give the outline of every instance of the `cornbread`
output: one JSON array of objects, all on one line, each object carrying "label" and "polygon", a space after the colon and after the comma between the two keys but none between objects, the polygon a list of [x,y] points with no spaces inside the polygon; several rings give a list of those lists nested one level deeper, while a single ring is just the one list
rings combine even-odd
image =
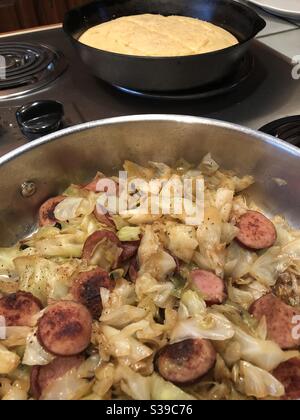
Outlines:
[{"label": "cornbread", "polygon": [[188,17],[176,16],[165,16],[150,14],[123,17],[95,26],[86,31],[80,38],[80,42],[92,47],[103,50],[118,53],[130,55],[161,57],[182,56],[200,54],[223,49],[237,44],[238,40],[229,32],[211,23]]}]

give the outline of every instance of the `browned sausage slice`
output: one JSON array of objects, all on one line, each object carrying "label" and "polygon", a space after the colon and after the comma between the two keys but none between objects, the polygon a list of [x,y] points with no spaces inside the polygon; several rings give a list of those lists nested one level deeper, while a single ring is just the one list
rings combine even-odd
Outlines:
[{"label": "browned sausage slice", "polygon": [[49,306],[43,317],[39,320],[37,333],[37,337],[41,345],[50,353],[59,356],[71,356],[78,355],[87,348],[90,343],[92,330],[92,318],[87,308],[82,304],[70,301],[61,301],[57,303]]},{"label": "browned sausage slice", "polygon": [[121,242],[120,245],[123,250],[120,260],[124,262],[136,256],[140,245],[140,241],[132,241],[130,242]]},{"label": "browned sausage slice", "polygon": [[300,315],[300,311],[288,305],[272,294],[267,294],[252,304],[250,308],[250,313],[254,315],[255,318],[259,320],[264,316],[266,317],[268,334],[269,339],[276,342],[282,349],[293,349],[300,346],[300,339],[293,338],[293,330],[296,325],[292,323],[295,316]]},{"label": "browned sausage slice", "polygon": [[103,240],[107,240],[116,245],[120,250],[120,255],[119,262],[121,263],[128,260],[136,255],[141,241],[123,242],[120,241],[115,233],[111,231],[107,230],[102,230],[94,233],[88,237],[84,245],[83,249],[82,258],[87,260],[91,260],[94,253],[97,247]]},{"label": "browned sausage slice", "polygon": [[73,369],[79,368],[84,361],[84,357],[80,355],[81,356],[67,357],[58,357],[53,360],[50,364],[43,366],[35,366],[32,368],[30,380],[30,392],[34,399],[39,399],[47,387],[52,384],[58,379],[62,377],[68,372]]},{"label": "browned sausage slice", "polygon": [[39,213],[39,225],[43,227],[44,226],[52,226],[56,224],[57,222],[54,213],[56,206],[63,201],[66,197],[64,196],[56,196],[58,197],[51,198],[44,203],[40,208]]},{"label": "browned sausage slice", "polygon": [[[110,195],[119,195],[119,184],[115,181],[109,178],[105,177],[105,175],[98,173],[92,181],[84,187],[82,187],[86,190],[91,191],[96,193],[99,192],[106,192]],[[101,180],[105,180],[104,184],[99,184],[100,179]]]},{"label": "browned sausage slice", "polygon": [[96,193],[97,191],[97,185],[100,179],[104,178],[104,175],[98,173],[90,183],[83,187],[86,190],[91,191]]},{"label": "browned sausage slice", "polygon": [[98,268],[87,272],[83,272],[78,275],[74,281],[71,292],[75,300],[86,306],[89,310],[93,318],[98,320],[100,318],[102,311],[102,305],[100,291],[101,287],[113,290],[114,284],[110,278],[108,273],[100,268]]},{"label": "browned sausage slice", "polygon": [[32,326],[32,317],[41,311],[43,307],[41,302],[35,297],[30,293],[19,291],[19,292],[12,294],[6,296],[0,299],[0,315],[4,317],[7,326]]},{"label": "browned sausage slice", "polygon": [[199,290],[203,297],[206,302],[211,305],[216,304],[220,304],[226,299],[225,286],[224,281],[213,273],[208,271],[202,270],[195,270],[191,272],[191,276],[192,284]]},{"label": "browned sausage slice", "polygon": [[195,383],[207,373],[214,365],[216,361],[216,352],[210,341],[199,339],[189,339],[184,341],[170,345],[165,346],[158,354],[156,361],[156,366],[161,376],[165,379],[177,385],[186,385]]},{"label": "browned sausage slice", "polygon": [[39,399],[41,395],[41,389],[39,385],[39,381],[38,379],[41,366],[34,366],[31,371],[30,378],[30,393],[34,399]]},{"label": "browned sausage slice", "polygon": [[277,233],[274,224],[267,218],[262,214],[258,212],[254,211],[249,211],[241,217],[238,222],[237,226],[240,230],[237,236],[237,239],[240,243],[248,248],[255,250],[259,250],[269,248],[273,246],[276,241],[277,237]]},{"label": "browned sausage slice", "polygon": [[82,258],[87,260],[91,259],[95,250],[101,241],[105,240],[105,239],[121,247],[121,244],[118,238],[114,232],[106,230],[102,230],[94,233],[88,237],[84,245],[83,249]]},{"label": "browned sausage slice", "polygon": [[108,213],[106,215],[105,212],[101,211],[100,210],[98,205],[96,205],[94,212],[94,214],[97,220],[101,223],[107,226],[115,229],[116,227],[116,226],[112,218]]},{"label": "browned sausage slice", "polygon": [[300,358],[295,358],[290,360],[279,365],[273,372],[273,374],[278,381],[282,383],[285,388],[285,396],[281,399],[290,400],[296,400],[300,399]]}]

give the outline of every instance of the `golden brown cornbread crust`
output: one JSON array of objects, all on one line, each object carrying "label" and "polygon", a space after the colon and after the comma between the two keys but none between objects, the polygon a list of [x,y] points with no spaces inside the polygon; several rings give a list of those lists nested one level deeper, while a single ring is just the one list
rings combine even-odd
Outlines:
[{"label": "golden brown cornbread crust", "polygon": [[81,42],[95,48],[112,52],[130,55],[161,57],[180,56],[192,55],[210,52],[223,49],[237,44],[238,40],[229,32],[211,23],[188,17],[176,16],[166,16],[147,14],[141,15],[123,17],[101,24],[91,28],[82,35],[80,39]]}]

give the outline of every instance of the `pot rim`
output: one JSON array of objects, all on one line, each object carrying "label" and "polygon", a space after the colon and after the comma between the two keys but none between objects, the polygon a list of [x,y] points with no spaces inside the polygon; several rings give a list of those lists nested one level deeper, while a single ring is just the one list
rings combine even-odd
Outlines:
[{"label": "pot rim", "polygon": [[249,136],[250,141],[256,139],[263,143],[276,147],[290,154],[300,158],[300,149],[286,142],[272,136],[244,126],[216,119],[172,114],[141,114],[139,115],[123,116],[96,120],[72,126],[42,137],[18,148],[0,157],[0,167],[28,152],[45,144],[61,139],[68,135],[82,132],[91,129],[103,126],[107,126],[119,124],[139,122],[170,122],[190,124],[208,125],[214,127],[222,128],[226,130],[231,130],[243,133]]}]

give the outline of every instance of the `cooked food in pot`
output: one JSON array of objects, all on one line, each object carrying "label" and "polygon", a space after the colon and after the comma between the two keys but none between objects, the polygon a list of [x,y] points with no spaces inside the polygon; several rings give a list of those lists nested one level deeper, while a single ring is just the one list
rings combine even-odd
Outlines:
[{"label": "cooked food in pot", "polygon": [[[246,190],[256,181],[250,176],[239,176],[223,169],[207,154],[197,167],[182,160],[172,168],[162,163],[152,162],[146,168],[129,161],[124,164],[128,183],[121,177],[106,177],[101,172],[87,185],[71,185],[62,195],[49,199],[40,207],[38,231],[11,248],[0,248],[0,398],[4,400],[32,399],[95,400],[105,399],[164,400],[223,399],[296,399],[300,397],[300,308],[299,304],[300,254],[300,232],[291,228],[282,216],[270,218],[253,202],[246,198]],[[188,209],[198,205],[198,186],[202,186],[202,211],[192,220]],[[170,192],[170,207],[166,206],[166,191]],[[184,205],[181,213],[177,203],[182,197]],[[188,186],[187,190],[176,188],[181,183]],[[125,195],[128,207],[120,206]]]},{"label": "cooked food in pot", "polygon": [[164,16],[152,14],[139,15],[122,17],[93,27],[86,31],[79,39],[82,43],[98,49],[122,54],[152,57],[160,57],[183,56],[193,55],[211,52],[227,48],[237,44],[238,40],[232,34],[220,27],[208,22],[189,17],[177,16]]}]

